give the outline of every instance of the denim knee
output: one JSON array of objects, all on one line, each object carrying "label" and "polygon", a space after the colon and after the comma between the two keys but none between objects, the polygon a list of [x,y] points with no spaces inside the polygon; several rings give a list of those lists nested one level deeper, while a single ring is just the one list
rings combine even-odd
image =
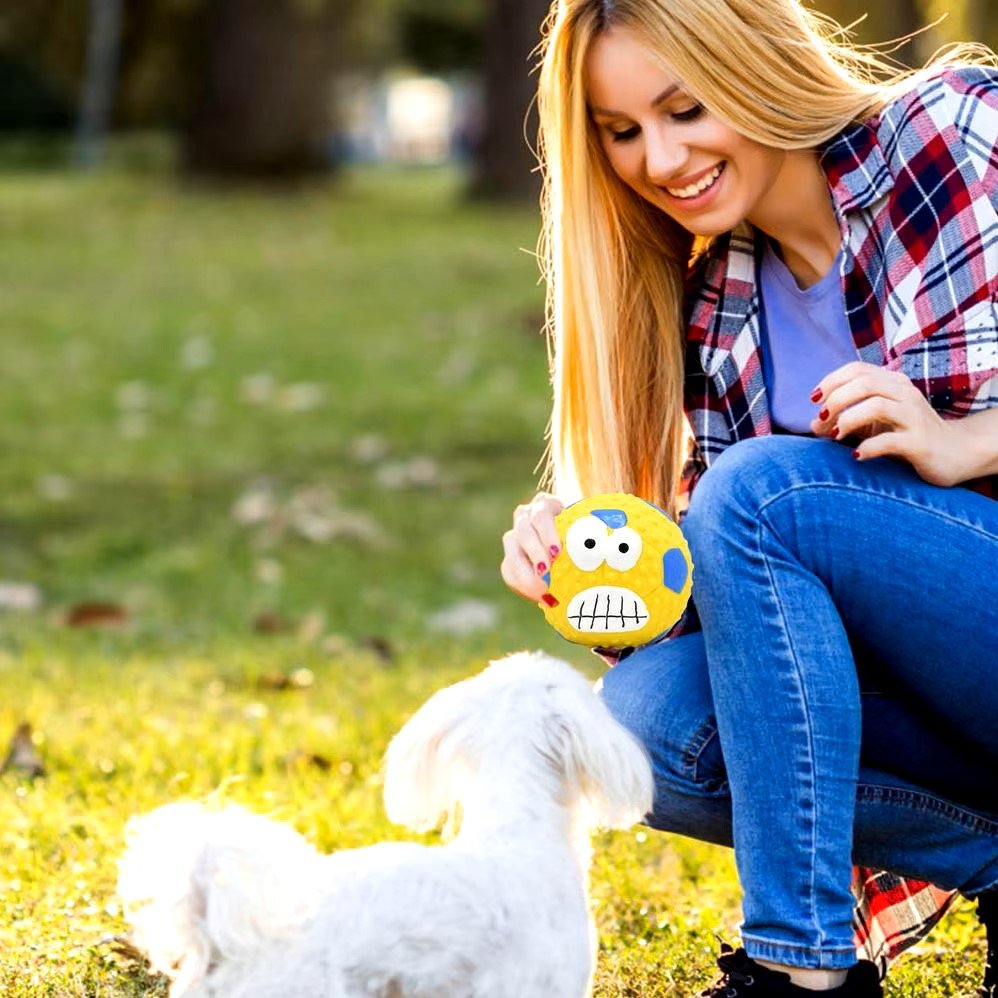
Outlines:
[{"label": "denim knee", "polygon": [[791,483],[794,468],[798,467],[807,445],[834,446],[826,441],[815,441],[787,436],[762,436],[741,441],[725,450],[706,471],[695,489],[683,523],[683,532],[690,547],[695,569],[707,566],[716,547],[716,539],[742,527],[751,530],[757,525],[760,508],[776,493]]},{"label": "denim knee", "polygon": [[655,781],[654,803],[645,823],[661,830],[675,832],[708,841],[730,844],[730,802],[727,780],[713,712],[702,649],[702,634],[693,634],[639,649],[605,675],[599,692],[614,717],[641,741],[650,757]]}]

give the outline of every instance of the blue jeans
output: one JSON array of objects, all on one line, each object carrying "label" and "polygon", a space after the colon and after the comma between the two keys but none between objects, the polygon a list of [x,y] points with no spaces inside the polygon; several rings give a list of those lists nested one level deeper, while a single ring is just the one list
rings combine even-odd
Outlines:
[{"label": "blue jeans", "polygon": [[852,863],[885,869],[974,895],[998,884],[998,503],[965,489],[930,486],[906,464],[886,458],[857,463],[846,445],[807,437],[769,436],[743,441],[725,451],[701,479],[682,527],[695,563],[693,594],[704,630],[641,648],[604,676],[601,693],[613,713],[644,742],[652,758],[657,788],[650,826],[733,846],[744,895],[743,943],[752,957],[803,967],[844,968],[855,962],[850,885]]}]

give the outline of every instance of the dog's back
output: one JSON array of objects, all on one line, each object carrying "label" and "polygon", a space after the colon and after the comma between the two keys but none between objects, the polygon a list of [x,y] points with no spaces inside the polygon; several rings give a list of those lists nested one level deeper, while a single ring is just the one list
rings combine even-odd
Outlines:
[{"label": "dog's back", "polygon": [[561,854],[532,849],[527,841],[483,852],[456,843],[445,848],[391,843],[336,854],[326,860],[326,900],[307,933],[312,951],[305,959],[308,964],[323,952],[337,967],[337,976],[349,998],[523,998],[524,994],[553,998],[578,998],[586,993],[594,945],[582,879],[577,864],[566,848]]}]

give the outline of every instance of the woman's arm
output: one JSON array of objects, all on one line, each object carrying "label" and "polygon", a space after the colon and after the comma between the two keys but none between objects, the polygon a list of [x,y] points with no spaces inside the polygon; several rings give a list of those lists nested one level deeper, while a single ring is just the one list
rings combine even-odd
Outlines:
[{"label": "woman's arm", "polygon": [[969,415],[961,419],[946,421],[955,433],[958,449],[963,465],[959,481],[994,475],[998,475],[998,407]]},{"label": "woman's arm", "polygon": [[957,419],[943,419],[931,406],[926,398],[903,373],[857,361],[836,369],[822,380],[811,397],[820,410],[810,427],[816,435],[839,439],[857,435],[865,438],[854,453],[859,460],[888,455],[902,458],[910,463],[924,480],[936,485],[949,486],[998,472],[998,407]]}]

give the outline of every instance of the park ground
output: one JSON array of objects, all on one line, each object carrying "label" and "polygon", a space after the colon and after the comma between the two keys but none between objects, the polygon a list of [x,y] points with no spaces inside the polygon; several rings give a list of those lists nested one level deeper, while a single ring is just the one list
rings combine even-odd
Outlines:
[{"label": "park ground", "polygon": [[[431,692],[510,650],[541,646],[597,677],[599,662],[546,629],[538,610],[507,593],[498,577],[499,541],[514,505],[532,494],[547,416],[548,390],[533,211],[462,204],[454,171],[356,172],[337,181],[277,193],[184,187],[140,148],[93,177],[31,167],[11,154],[0,176],[0,328],[4,345],[0,424],[4,487],[0,523],[0,643],[0,750],[24,721],[44,776],[13,766],[0,779],[0,992],[9,997],[166,994],[165,984],[115,941],[125,929],[113,891],[127,818],[178,797],[237,801],[288,821],[326,851],[406,835],[386,822],[380,802],[380,757],[392,733]],[[711,979],[717,939],[738,933],[738,888],[729,851],[638,828],[597,836],[592,891],[600,937],[597,998],[687,998]],[[982,973],[983,935],[966,905],[891,972],[888,998],[952,998],[971,994]]]}]

